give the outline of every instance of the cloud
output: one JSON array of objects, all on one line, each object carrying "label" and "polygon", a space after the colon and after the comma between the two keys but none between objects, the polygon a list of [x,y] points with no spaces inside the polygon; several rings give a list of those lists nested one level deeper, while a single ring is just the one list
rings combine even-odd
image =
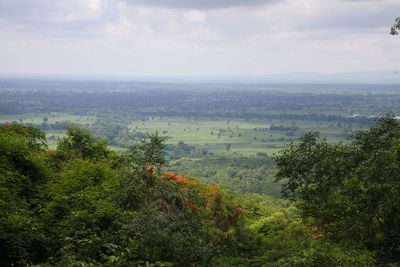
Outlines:
[{"label": "cloud", "polygon": [[[382,27],[390,27],[400,8],[400,2],[392,0],[326,0],[322,1],[318,0],[67,0],[11,0],[0,0],[0,28],[21,26],[25,29],[40,34],[61,35],[65,32],[66,36],[74,35],[83,37],[92,36],[101,32],[110,32],[111,28],[120,27],[121,21],[125,23],[142,24],[141,28],[146,27],[164,34],[168,30],[168,26],[180,23],[187,24],[204,24],[212,31],[217,31],[226,35],[241,37],[248,35],[279,31],[300,31],[342,29],[366,29]],[[242,8],[245,6],[254,8]]]},{"label": "cloud", "polygon": [[285,1],[283,0],[120,0],[126,2],[127,4],[134,5],[147,5],[163,7],[170,8],[177,8],[196,9],[205,10],[225,8],[235,7],[242,6],[257,6],[270,4]]},{"label": "cloud", "polygon": [[204,22],[206,18],[206,14],[203,12],[196,10],[190,10],[186,12],[183,15],[186,20],[190,22],[198,23],[202,23]]},{"label": "cloud", "polygon": [[398,0],[342,0],[340,1],[351,2],[378,2],[382,3],[383,2],[394,2]]},{"label": "cloud", "polygon": [[54,29],[65,30],[83,30],[87,28],[94,28],[108,21],[115,21],[118,17],[118,12],[112,0],[71,0],[67,1],[53,0],[37,0],[33,1],[27,0],[16,0],[10,1],[4,0],[0,0],[0,27],[5,23],[25,26],[35,31],[45,31]]},{"label": "cloud", "polygon": [[322,30],[343,29],[349,32],[359,29],[364,30],[369,29],[388,28],[396,15],[400,9],[400,2],[387,2],[385,5],[383,1],[363,0],[351,0],[339,1],[325,0],[323,4],[327,3],[327,5],[320,5],[317,12],[314,12],[305,16],[298,20],[298,23],[294,24],[294,29],[301,30]]},{"label": "cloud", "polygon": [[298,71],[313,71],[332,72],[345,70],[375,69],[380,68],[391,69],[400,61],[398,50],[399,40],[387,33],[400,8],[400,2],[396,0],[363,1],[337,0],[230,0],[157,0],[0,0],[0,71],[22,71],[104,73],[164,75],[175,74],[259,74]]}]

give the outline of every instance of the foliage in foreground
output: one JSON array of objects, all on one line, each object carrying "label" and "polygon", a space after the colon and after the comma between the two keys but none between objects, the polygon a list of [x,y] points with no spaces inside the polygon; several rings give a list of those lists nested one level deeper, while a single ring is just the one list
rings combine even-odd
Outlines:
[{"label": "foliage in foreground", "polygon": [[361,131],[349,139],[347,144],[341,144],[333,145],[320,138],[317,134],[311,133],[305,136],[300,144],[290,146],[277,157],[279,171],[277,175],[278,179],[288,179],[284,192],[290,199],[298,199],[298,206],[304,218],[311,221],[324,232],[329,239],[345,248],[352,248],[365,249],[373,253],[380,263],[400,263],[400,257],[400,161],[400,124],[393,116],[389,115],[380,119],[377,124],[365,131]]},{"label": "foliage in foreground", "polygon": [[183,158],[170,163],[168,168],[175,172],[186,175],[197,177],[203,181],[212,184],[216,184],[220,183],[225,185],[230,189],[238,192],[247,193],[245,192],[262,194],[280,198],[282,183],[278,183],[274,182],[275,166],[273,159],[267,156],[263,157],[227,156],[205,156],[200,159]]},{"label": "foliage in foreground", "polygon": [[66,137],[59,140],[57,150],[47,150],[43,133],[33,128],[16,125],[2,125],[0,129],[0,152],[1,157],[0,180],[0,251],[1,265],[20,265],[40,263],[72,265],[80,263],[93,264],[126,264],[152,262],[167,262],[182,266],[198,265],[208,261],[215,255],[239,255],[241,237],[246,235],[243,225],[242,213],[236,200],[217,186],[209,186],[199,182],[192,178],[185,178],[159,171],[164,162],[162,155],[163,139],[155,135],[134,145],[126,153],[119,155],[109,150],[105,141],[97,141],[90,133],[78,128],[69,128]]},{"label": "foliage in foreground", "polygon": [[[48,150],[44,141],[44,135],[36,129],[19,125],[2,125],[0,132],[0,264],[6,266],[16,265],[61,266],[308,266],[374,266],[374,250],[369,247],[331,241],[334,234],[340,237],[352,231],[340,232],[340,223],[336,224],[337,232],[330,231],[317,215],[307,222],[300,217],[305,214],[306,200],[300,208],[302,214],[287,201],[254,194],[238,195],[224,191],[220,185],[210,186],[190,177],[183,177],[160,171],[165,161],[162,155],[164,142],[157,134],[135,144],[125,154],[118,154],[108,149],[105,141],[98,141],[90,133],[78,128],[69,128],[66,137],[59,140],[56,151]],[[287,177],[291,183],[289,167],[283,164],[292,154],[289,149],[280,159],[281,175]],[[322,206],[325,210],[331,206]]]},{"label": "foliage in foreground", "polygon": [[395,22],[393,26],[391,27],[390,32],[393,35],[397,35],[399,34],[400,26],[400,17],[397,17],[395,20]]}]

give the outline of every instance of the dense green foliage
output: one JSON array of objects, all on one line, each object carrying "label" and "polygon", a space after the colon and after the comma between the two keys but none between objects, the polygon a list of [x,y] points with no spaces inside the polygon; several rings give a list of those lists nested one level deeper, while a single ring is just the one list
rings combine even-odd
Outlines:
[{"label": "dense green foliage", "polygon": [[[398,204],[395,200],[398,189],[397,173],[400,126],[393,118],[385,118],[369,130],[358,134],[347,145],[330,145],[313,135],[307,135],[301,144],[291,146],[278,157],[278,177],[288,179],[286,194],[298,200],[299,210],[288,201],[264,195],[226,192],[220,185],[209,185],[190,177],[183,177],[162,171],[165,163],[164,139],[157,135],[151,135],[135,143],[125,152],[117,153],[109,149],[106,141],[96,140],[91,133],[75,127],[68,128],[67,135],[59,139],[56,151],[47,149],[43,133],[36,129],[15,124],[0,126],[0,265],[79,266],[101,265],[107,266],[368,266],[399,261],[396,252],[398,241]],[[225,158],[233,172],[239,172],[239,168],[246,170],[241,175],[248,176],[253,167],[260,176],[264,165],[269,166],[271,160],[264,155],[256,158]],[[205,158],[211,169],[217,166],[217,158]]]},{"label": "dense green foliage", "polygon": [[200,159],[194,159],[184,158],[170,163],[169,169],[175,172],[183,175],[196,177],[205,182],[212,184],[224,184],[229,189],[239,192],[247,192],[268,195],[279,198],[281,195],[281,183],[276,183],[274,178],[275,170],[275,163],[272,159],[265,155],[256,157],[234,156],[205,156]]},{"label": "dense green foliage", "polygon": [[183,266],[206,264],[216,255],[241,255],[240,247],[248,235],[243,227],[243,215],[236,200],[217,186],[210,186],[198,182],[194,179],[183,178],[169,173],[159,172],[164,163],[163,152],[163,139],[155,135],[136,143],[127,152],[118,155],[107,148],[105,141],[98,141],[89,133],[78,128],[69,128],[66,137],[60,139],[56,150],[47,150],[43,140],[43,134],[38,130],[18,125],[5,125],[0,127],[0,147],[1,151],[0,210],[1,214],[0,229],[1,265],[43,263],[69,265],[79,262],[87,264],[138,265],[142,262],[161,262],[157,266],[172,264]]},{"label": "dense green foliage", "polygon": [[374,253],[380,263],[400,263],[400,255],[400,191],[400,123],[390,115],[380,119],[376,125],[349,138],[348,143],[335,145],[329,144],[316,134],[311,133],[305,136],[300,144],[289,146],[277,159],[279,171],[277,175],[279,179],[288,179],[284,192],[288,198],[299,200],[298,205],[304,218],[309,219],[323,231],[329,239],[341,244],[345,247],[366,249]]},{"label": "dense green foliage", "polygon": [[391,28],[390,33],[393,35],[397,35],[399,34],[400,26],[400,17],[398,17],[395,19],[395,23],[394,24]]},{"label": "dense green foliage", "polygon": [[[41,241],[44,237],[42,232],[43,228],[34,211],[38,205],[37,193],[40,189],[40,186],[46,179],[48,175],[45,165],[45,158],[43,154],[45,150],[45,146],[43,142],[44,134],[36,129],[22,126],[10,125],[5,125],[0,128],[0,258],[3,264],[18,263],[23,259],[28,257],[33,260],[38,259],[44,254],[45,246]],[[32,246],[36,249],[32,252],[31,250]]]}]

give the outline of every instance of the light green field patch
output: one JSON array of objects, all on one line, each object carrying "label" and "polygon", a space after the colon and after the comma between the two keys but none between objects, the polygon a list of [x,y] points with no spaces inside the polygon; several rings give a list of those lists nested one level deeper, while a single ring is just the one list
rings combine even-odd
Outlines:
[{"label": "light green field patch", "polygon": [[40,124],[47,121],[48,124],[63,123],[86,124],[92,124],[98,119],[94,116],[82,116],[72,115],[61,113],[40,113],[36,114],[32,113],[16,115],[0,115],[0,123],[11,123],[15,122],[21,124],[31,123],[34,124]]},{"label": "light green field patch", "polygon": [[[298,120],[286,120],[278,119],[274,120],[268,119],[257,119],[223,118],[219,119],[203,118],[191,119],[184,117],[141,117],[130,115],[134,117],[121,117],[121,121],[128,121],[128,125],[121,122],[121,126],[127,126],[131,132],[153,133],[157,132],[161,135],[167,137],[166,144],[177,144],[181,141],[191,145],[195,145],[206,148],[214,153],[226,154],[233,153],[247,155],[254,155],[258,153],[266,153],[270,155],[277,152],[283,148],[285,144],[293,141],[296,142],[304,134],[311,131],[318,131],[321,135],[326,137],[331,143],[343,141],[345,136],[361,128],[354,124],[333,122]],[[74,123],[88,128],[96,126],[100,117],[92,116],[80,116],[57,113],[42,113],[40,114],[30,114],[7,116],[4,115],[0,116],[0,123],[16,121],[18,123],[32,123],[38,125],[44,122],[45,118],[48,124],[63,123]],[[56,144],[56,140],[64,135],[64,130],[48,130],[46,133],[50,148],[54,148]],[[293,127],[298,127],[301,129],[294,131],[280,131],[268,130],[272,125],[276,126]],[[118,123],[118,115],[111,120]],[[113,149],[117,150],[121,150],[121,148],[114,146]],[[129,121],[129,118],[134,119]]]}]

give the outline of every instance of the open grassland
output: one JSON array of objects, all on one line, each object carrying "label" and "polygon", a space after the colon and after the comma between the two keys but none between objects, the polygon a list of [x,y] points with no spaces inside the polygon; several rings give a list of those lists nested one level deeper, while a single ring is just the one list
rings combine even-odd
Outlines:
[{"label": "open grassland", "polygon": [[[254,155],[258,153],[263,153],[272,154],[277,152],[282,149],[284,145],[292,141],[296,142],[304,134],[311,131],[317,131],[331,142],[338,142],[343,140],[345,134],[361,129],[360,125],[328,122],[283,120],[259,119],[243,119],[239,118],[233,119],[199,118],[175,117],[156,117],[152,116],[134,120],[125,118],[121,118],[121,127],[126,127],[129,132],[154,133],[157,132],[161,135],[167,137],[166,144],[177,144],[181,141],[190,145],[195,145],[207,149],[211,152],[225,154],[233,153],[245,155]],[[47,113],[45,114],[29,114],[5,116],[0,116],[0,123],[28,123],[39,125],[44,123],[51,124],[59,123],[68,125],[73,124],[80,125],[89,129],[93,126],[100,122],[104,123],[108,120],[106,116],[83,116],[71,115],[63,113]],[[50,147],[54,148],[57,138],[64,136],[64,130],[46,130],[46,132]],[[292,127],[297,130],[270,130],[271,126],[275,126]]]},{"label": "open grassland", "polygon": [[16,123],[20,123],[24,124],[28,123],[35,124],[40,124],[45,122],[49,124],[61,123],[62,124],[92,124],[98,119],[94,116],[81,116],[73,115],[62,113],[50,112],[52,113],[32,113],[13,115],[0,115],[0,123],[4,123],[6,122],[11,123],[15,122]]},{"label": "open grassland", "polygon": [[[219,153],[236,153],[246,155],[260,153],[266,153],[270,154],[279,151],[286,143],[297,140],[306,133],[312,131],[317,131],[331,142],[338,142],[344,139],[340,134],[345,135],[342,128],[354,131],[362,128],[356,125],[339,125],[335,123],[326,122],[304,121],[276,120],[265,120],[255,119],[251,120],[237,119],[224,120],[198,119],[191,119],[179,117],[157,117],[144,121],[134,121],[129,124],[129,129],[147,133],[158,132],[162,135],[167,137],[167,144],[176,144],[180,141],[193,145],[205,146],[211,151]],[[269,128],[274,125],[289,127],[297,127],[300,129],[293,131],[274,131]]]}]

